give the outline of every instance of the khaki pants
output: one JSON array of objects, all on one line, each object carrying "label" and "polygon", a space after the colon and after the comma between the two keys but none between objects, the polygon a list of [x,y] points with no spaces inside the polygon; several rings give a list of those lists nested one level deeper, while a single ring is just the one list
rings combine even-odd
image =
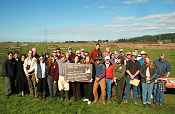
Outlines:
[{"label": "khaki pants", "polygon": [[59,91],[64,90],[65,91],[69,91],[69,83],[64,80],[64,76],[59,75],[61,76],[59,76],[58,85]]},{"label": "khaki pants", "polygon": [[98,100],[98,87],[100,84],[101,90],[101,95],[102,101],[105,101],[106,95],[106,82],[105,78],[104,78],[99,81],[98,81],[97,77],[94,83],[93,88],[94,101],[97,102]]},{"label": "khaki pants", "polygon": [[30,93],[30,95],[35,96],[37,96],[36,92],[37,93],[36,81],[35,76],[35,74],[33,73],[27,77],[28,84]]}]

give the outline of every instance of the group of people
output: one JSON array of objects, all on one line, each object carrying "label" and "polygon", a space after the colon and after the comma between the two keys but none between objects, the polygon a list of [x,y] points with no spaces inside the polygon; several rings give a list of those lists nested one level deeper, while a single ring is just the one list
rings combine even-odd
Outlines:
[{"label": "group of people", "polygon": [[[51,54],[46,53],[39,56],[35,47],[29,50],[27,55],[21,55],[20,57],[17,51],[8,53],[8,59],[4,62],[5,90],[5,95],[9,96],[12,94],[18,94],[22,96],[28,94],[34,97],[40,97],[45,98],[48,96],[53,97],[57,97],[61,99],[69,100],[71,98],[80,98],[82,97],[87,98],[87,102],[93,101],[93,103],[97,103],[100,100],[104,104],[112,99],[116,99],[118,103],[125,102],[123,103],[128,103],[129,99],[132,99],[136,105],[140,99],[144,105],[149,105],[153,103],[161,105],[164,103],[164,99],[165,83],[167,82],[162,79],[169,76],[171,68],[169,63],[168,63],[164,54],[161,54],[158,60],[152,61],[148,54],[144,51],[140,51],[136,49],[132,52],[125,53],[123,49],[116,51],[113,53],[110,49],[110,47],[106,47],[106,51],[102,52],[99,43],[97,43],[95,48],[90,53],[85,51],[84,49],[78,50],[74,53],[72,49],[68,47],[68,49],[65,53],[59,48],[52,50]],[[88,81],[75,81],[73,82],[69,80],[64,80],[64,71],[62,66],[64,63],[87,64],[92,64],[93,68],[92,75],[92,79]]]}]

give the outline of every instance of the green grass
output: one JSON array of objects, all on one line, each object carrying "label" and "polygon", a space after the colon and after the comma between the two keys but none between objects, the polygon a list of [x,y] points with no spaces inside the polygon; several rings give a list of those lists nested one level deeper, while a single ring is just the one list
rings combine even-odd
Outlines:
[{"label": "green grass", "polygon": [[4,84],[2,76],[0,79],[0,114],[174,114],[175,110],[175,95],[171,94],[166,94],[165,105],[161,106],[144,107],[140,102],[137,106],[131,103],[125,104],[120,104],[120,105],[115,102],[110,103],[105,105],[101,104],[92,104],[88,105],[84,102],[80,100],[78,101],[69,101],[67,102],[52,98],[48,98],[44,100],[37,98],[33,98],[28,96],[20,97],[15,95],[11,96],[8,99],[4,94],[3,92]]}]

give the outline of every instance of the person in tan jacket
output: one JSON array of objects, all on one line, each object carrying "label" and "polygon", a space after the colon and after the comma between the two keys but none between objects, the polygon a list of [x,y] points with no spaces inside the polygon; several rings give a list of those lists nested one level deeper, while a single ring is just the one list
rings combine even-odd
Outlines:
[{"label": "person in tan jacket", "polygon": [[30,50],[29,49],[28,56],[25,60],[23,65],[25,74],[27,78],[29,88],[30,94],[31,95],[36,97],[37,96],[36,91],[37,90],[36,87],[36,81],[34,72],[35,66],[37,62],[37,59],[36,58],[32,56],[32,51]]}]

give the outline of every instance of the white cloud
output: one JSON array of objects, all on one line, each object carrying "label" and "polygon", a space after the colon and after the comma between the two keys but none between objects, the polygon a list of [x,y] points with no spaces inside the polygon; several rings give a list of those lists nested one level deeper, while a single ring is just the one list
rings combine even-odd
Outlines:
[{"label": "white cloud", "polygon": [[175,12],[171,12],[173,13],[162,14],[150,15],[142,17],[125,17],[117,16],[112,19],[110,23],[102,25],[93,25],[95,24],[90,25],[86,25],[77,27],[73,27],[57,29],[51,29],[48,31],[48,35],[56,37],[64,36],[68,37],[72,37],[76,38],[71,40],[75,40],[85,40],[106,39],[110,39],[113,40],[119,38],[126,38],[138,36],[147,35],[160,34],[162,33],[175,32]]},{"label": "white cloud", "polygon": [[131,4],[136,4],[145,3],[149,1],[150,0],[124,0],[123,3],[126,4],[130,5]]}]

